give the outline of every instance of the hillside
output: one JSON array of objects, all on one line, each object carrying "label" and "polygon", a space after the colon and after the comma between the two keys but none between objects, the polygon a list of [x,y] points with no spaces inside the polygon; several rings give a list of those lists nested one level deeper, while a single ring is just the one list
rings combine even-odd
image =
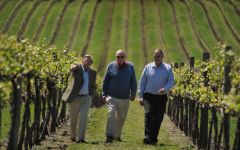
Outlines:
[{"label": "hillside", "polygon": [[59,50],[66,49],[70,49],[80,54],[90,53],[95,59],[94,67],[100,71],[102,75],[105,67],[114,58],[114,54],[117,49],[125,49],[128,53],[128,59],[138,66],[136,70],[138,78],[144,65],[152,60],[152,52],[154,48],[159,47],[165,49],[166,53],[165,59],[168,63],[187,61],[191,55],[201,60],[201,53],[206,51],[211,53],[213,57],[217,53],[216,46],[219,41],[226,42],[233,47],[237,54],[240,54],[239,45],[240,47],[240,18],[239,9],[240,3],[237,1],[230,2],[226,0],[208,0],[204,1],[192,0],[128,0],[46,0],[42,1],[32,0],[0,0],[0,28],[2,34],[16,35],[20,38],[27,38],[33,41],[43,42],[50,45],[56,45]]}]

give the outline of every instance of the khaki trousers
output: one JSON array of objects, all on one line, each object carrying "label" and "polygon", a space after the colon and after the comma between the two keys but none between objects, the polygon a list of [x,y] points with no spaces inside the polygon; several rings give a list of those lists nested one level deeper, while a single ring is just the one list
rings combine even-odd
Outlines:
[{"label": "khaki trousers", "polygon": [[126,119],[127,114],[129,107],[129,99],[120,99],[112,97],[108,97],[106,101],[107,103],[108,112],[108,116],[106,130],[106,135],[107,137],[111,137],[116,139],[121,137],[121,134],[124,123]]},{"label": "khaki trousers", "polygon": [[88,114],[89,108],[91,104],[92,98],[90,95],[85,95],[87,96],[81,96],[83,97],[77,96],[70,104],[69,102],[70,114],[70,136],[71,138],[75,138],[77,140],[83,140],[85,137],[86,130],[88,119]]}]

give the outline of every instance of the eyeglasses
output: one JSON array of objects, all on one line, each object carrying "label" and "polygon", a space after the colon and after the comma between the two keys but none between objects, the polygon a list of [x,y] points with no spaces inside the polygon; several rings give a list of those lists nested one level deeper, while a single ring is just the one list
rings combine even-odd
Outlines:
[{"label": "eyeglasses", "polygon": [[154,56],[154,58],[158,58],[162,56],[160,55],[156,56]]},{"label": "eyeglasses", "polygon": [[116,58],[124,58],[126,56],[116,56]]}]

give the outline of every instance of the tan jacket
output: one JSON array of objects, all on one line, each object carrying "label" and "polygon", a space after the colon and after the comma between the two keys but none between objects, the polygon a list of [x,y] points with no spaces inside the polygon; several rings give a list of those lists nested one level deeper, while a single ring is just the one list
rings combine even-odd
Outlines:
[{"label": "tan jacket", "polygon": [[[71,71],[71,75],[68,86],[62,97],[62,100],[68,103],[69,103],[78,95],[83,84],[83,70],[80,64],[77,64],[77,69]],[[94,93],[96,88],[96,71],[90,68],[89,71],[89,93],[92,97]]]}]

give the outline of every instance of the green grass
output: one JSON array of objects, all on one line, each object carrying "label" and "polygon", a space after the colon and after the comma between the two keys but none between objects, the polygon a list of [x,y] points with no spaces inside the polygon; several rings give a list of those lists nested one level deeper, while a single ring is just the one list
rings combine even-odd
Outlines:
[{"label": "green grass", "polygon": [[[234,144],[234,140],[236,131],[237,122],[237,118],[235,117],[230,117],[230,145],[233,145]],[[221,114],[218,112],[217,111],[218,124],[217,122],[218,130],[218,135],[219,133],[221,124],[222,118]],[[208,128],[209,126],[208,132],[209,132],[211,120],[212,118],[212,113],[209,109],[208,114]],[[215,133],[214,128],[213,126],[212,133],[212,138],[213,138]],[[201,113],[199,113],[199,119],[200,119]],[[200,121],[199,122],[199,128],[200,126]],[[223,141],[223,136],[222,139]]]},{"label": "green grass", "polygon": [[45,1],[43,1],[43,3],[42,1],[32,15],[31,19],[29,20],[28,27],[27,27],[25,32],[24,35],[26,38],[31,39],[32,39],[32,38],[37,30],[40,23],[43,15],[46,10],[47,7],[49,2]]},{"label": "green grass", "polygon": [[143,69],[144,65],[144,58],[142,48],[142,44],[141,35],[142,37],[141,30],[141,17],[140,6],[140,2],[137,0],[130,0],[129,4],[130,3],[129,25],[128,50],[128,59],[134,64],[135,68],[136,75],[137,79],[139,79]]},{"label": "green grass", "polygon": [[48,18],[47,16],[46,22],[44,26],[44,29],[43,29],[41,34],[40,35],[39,41],[43,41],[42,40],[46,42],[47,43],[49,43],[51,39],[52,35],[53,30],[54,31],[57,20],[64,5],[65,1],[58,1],[60,2],[56,2],[53,6],[49,13]]},{"label": "green grass", "polygon": [[168,56],[174,58],[174,62],[177,62],[186,61],[187,59],[183,51],[177,38],[177,34],[175,26],[172,24],[174,23],[173,12],[172,12],[170,4],[169,5],[167,1],[159,1],[158,6],[159,4],[160,10],[160,15],[163,26],[163,35],[166,42],[166,47],[168,48],[167,53],[166,55],[170,55]]},{"label": "green grass", "polygon": [[78,8],[80,7],[81,1],[72,1],[74,2],[70,3],[64,15],[62,22],[62,24],[58,32],[58,36],[57,34],[55,45],[60,49],[63,49],[64,45],[65,47],[67,43],[69,38],[70,38],[70,34],[72,33],[72,28],[75,20],[75,16],[77,15]]},{"label": "green grass", "polygon": [[[162,21],[160,17],[160,13],[159,11],[160,11],[159,7],[160,7],[156,1],[153,1],[147,9],[153,9],[154,20],[156,27],[155,32],[156,30],[157,41],[158,45],[156,45],[158,48],[163,49],[166,55],[165,56],[165,62],[170,63],[174,61],[174,58],[170,57],[169,57],[167,49],[165,42],[165,40],[162,32],[163,32],[161,27],[163,22]],[[154,47],[152,50],[152,54],[153,52]],[[152,56],[152,55],[153,54],[149,55]]]},{"label": "green grass", "polygon": [[220,3],[224,11],[226,16],[234,28],[236,30],[239,35],[240,33],[240,25],[239,21],[240,23],[240,18],[237,14],[234,9],[229,3],[225,1],[221,1],[221,3]]},{"label": "green grass", "polygon": [[27,14],[31,8],[33,3],[32,1],[27,1],[20,9],[14,19],[7,33],[7,34],[12,35],[16,35],[18,32],[22,22],[23,22],[24,19]]},{"label": "green grass", "polygon": [[169,139],[169,133],[166,129],[162,128],[161,129],[158,137],[159,141],[157,145],[155,146],[151,146],[142,144],[142,141],[144,137],[144,116],[143,107],[140,106],[137,101],[130,103],[130,107],[128,113],[127,119],[126,119],[122,134],[122,141],[124,142],[118,142],[114,141],[113,143],[109,144],[105,144],[105,132],[107,117],[107,109],[105,105],[104,107],[97,109],[94,108],[90,110],[91,117],[90,115],[86,136],[86,140],[90,143],[86,144],[73,144],[67,147],[67,149],[71,150],[78,149],[96,149],[100,150],[123,149],[162,149],[162,150],[166,149],[176,150],[181,148]]},{"label": "green grass", "polygon": [[208,21],[206,15],[204,14],[204,10],[203,10],[198,2],[191,0],[188,3],[192,10],[194,21],[196,22],[196,26],[199,31],[200,35],[204,42],[209,48],[211,54],[216,54],[215,48],[217,45],[217,41],[214,36],[208,23]]},{"label": "green grass", "polygon": [[121,49],[125,50],[125,26],[126,12],[126,8],[127,4],[126,1],[116,1],[115,6],[115,10],[113,16],[111,38],[109,47],[108,56],[106,59],[107,59],[107,64],[115,59],[115,54],[116,50]]},{"label": "green grass", "polygon": [[180,31],[183,37],[190,56],[195,56],[193,57],[200,59],[203,51],[200,45],[199,45],[197,37],[196,37],[187,13],[187,9],[182,2],[176,1],[174,4],[176,9],[176,13],[178,21],[179,26],[181,31]]},{"label": "green grass", "polygon": [[[94,58],[94,67],[97,68],[100,62],[102,52],[103,52],[104,42],[107,20],[108,13],[110,12],[110,7],[109,3],[111,3],[111,1],[107,2],[101,1],[101,2],[98,6],[97,11],[94,22],[95,22],[94,27],[92,32],[92,36],[89,42],[89,46],[86,52],[86,53],[91,54]],[[85,42],[87,42],[86,40]]]},{"label": "green grass", "polygon": [[[221,14],[221,13],[215,4],[211,3],[213,2],[204,1],[205,5],[208,7],[208,11],[212,20],[213,20],[214,26],[215,26],[217,30],[220,35],[221,38],[230,45],[234,47],[232,48],[237,48],[239,47],[239,43],[237,43],[236,39],[235,39],[230,30],[224,21],[224,19]],[[212,11],[209,11],[210,10]]]},{"label": "green grass", "polygon": [[11,1],[7,3],[7,4],[1,12],[0,15],[0,29],[2,29],[9,16],[11,12],[14,8],[14,3],[16,2]]},{"label": "green grass", "polygon": [[[95,26],[93,30],[92,37],[90,41],[89,46],[86,53],[87,53],[93,56],[94,60],[94,62],[93,66],[96,68],[98,68],[100,62],[101,56],[106,50],[102,49],[104,48],[104,40],[107,33],[106,34],[107,20],[108,14],[110,13],[111,5],[112,5],[112,1],[102,1],[99,5],[99,7],[96,14],[95,22]],[[106,57],[105,59],[107,59]]]},{"label": "green grass", "polygon": [[81,54],[82,49],[86,41],[86,38],[88,33],[88,29],[90,24],[91,18],[93,11],[94,6],[96,2],[92,0],[91,0],[84,4],[84,5],[80,18],[80,20],[77,35],[76,33],[75,39],[73,43],[72,51],[73,50],[77,52],[77,53]]},{"label": "green grass", "polygon": [[9,130],[10,130],[11,120],[10,107],[6,107],[2,109],[2,121],[1,119],[2,124],[1,127],[2,127],[1,129],[0,142],[4,141],[8,136]]},{"label": "green grass", "polygon": [[153,0],[148,1],[150,2],[144,1],[144,7],[143,5],[145,12],[145,36],[149,38],[146,38],[146,43],[147,53],[148,57],[147,62],[152,62],[153,60],[153,52],[155,48],[159,48],[164,46],[162,44],[161,46],[160,33],[160,28],[158,25],[158,18],[157,20],[158,14],[157,7],[155,7],[155,4]]},{"label": "green grass", "polygon": [[[2,110],[2,125],[0,139],[0,143],[4,141],[7,137],[8,138],[11,125],[11,107],[10,105],[5,107]],[[25,103],[22,103],[21,107],[20,124],[20,128],[21,128],[23,117],[25,109]],[[30,104],[31,123],[33,123],[34,117],[34,104]],[[20,131],[19,132],[20,134]]]}]

